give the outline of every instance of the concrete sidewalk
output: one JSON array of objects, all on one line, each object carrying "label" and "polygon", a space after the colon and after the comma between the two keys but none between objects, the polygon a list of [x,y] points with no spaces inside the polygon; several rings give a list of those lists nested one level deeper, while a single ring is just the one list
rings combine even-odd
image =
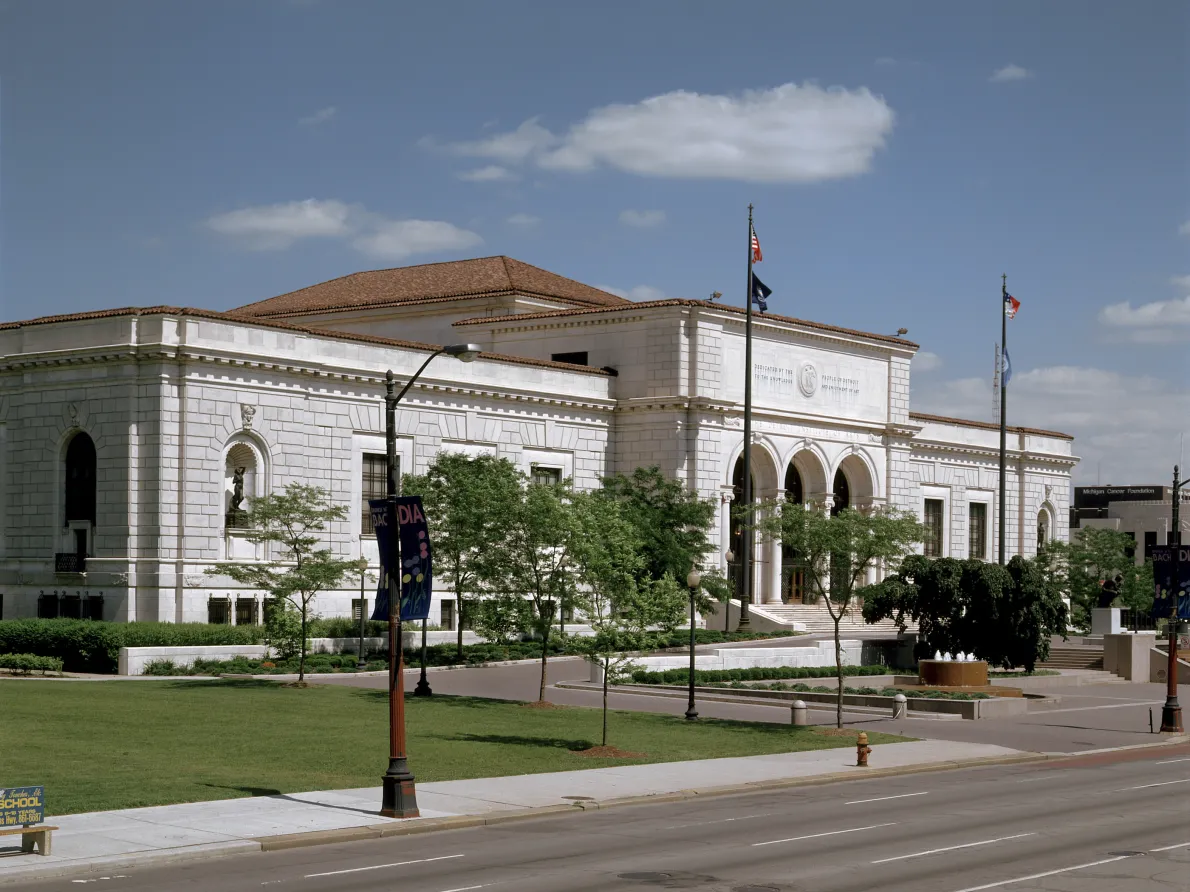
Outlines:
[{"label": "concrete sidewalk", "polygon": [[47,822],[61,828],[53,834],[52,856],[25,855],[0,858],[0,885],[91,871],[115,873],[122,869],[197,860],[234,854],[477,825],[581,809],[795,785],[982,764],[1035,759],[1044,757],[995,745],[934,740],[875,746],[868,769],[856,768],[854,748],[682,762],[643,764],[565,772],[419,784],[416,792],[422,817],[408,821],[379,817],[380,787],[245,798],[62,816]]}]

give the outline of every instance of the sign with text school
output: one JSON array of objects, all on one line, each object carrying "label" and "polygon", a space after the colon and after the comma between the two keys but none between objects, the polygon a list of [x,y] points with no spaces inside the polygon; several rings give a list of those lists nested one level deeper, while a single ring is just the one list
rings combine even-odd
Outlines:
[{"label": "sign with text school", "polygon": [[1154,599],[1152,613],[1154,619],[1170,618],[1174,595],[1176,591],[1178,609],[1177,614],[1180,619],[1190,619],[1190,546],[1182,545],[1178,558],[1178,581],[1174,581],[1175,563],[1174,546],[1157,546],[1152,549],[1154,580]]},{"label": "sign with text school", "polygon": [[0,828],[15,827],[42,823],[44,819],[44,786],[27,786],[26,787],[0,788]]},{"label": "sign with text school", "polygon": [[401,621],[420,620],[428,618],[432,590],[431,549],[426,519],[420,496],[406,496],[395,499],[395,506],[386,499],[370,500],[369,505],[377,538],[382,570],[372,620],[387,621],[389,614],[389,574],[394,570],[389,566],[392,559],[392,536],[399,536],[401,593],[400,614]]}]

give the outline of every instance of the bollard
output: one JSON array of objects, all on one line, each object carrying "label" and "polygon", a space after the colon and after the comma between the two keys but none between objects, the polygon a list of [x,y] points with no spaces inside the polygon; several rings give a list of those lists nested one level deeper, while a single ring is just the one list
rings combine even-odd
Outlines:
[{"label": "bollard", "polygon": [[868,759],[871,749],[868,745],[868,738],[866,732],[861,731],[858,736],[857,741],[857,767],[868,767]]},{"label": "bollard", "polygon": [[806,703],[801,700],[795,700],[791,706],[791,723],[795,726],[804,726],[808,725],[808,711]]},{"label": "bollard", "polygon": [[907,699],[904,694],[897,693],[893,698],[892,719],[907,718]]}]

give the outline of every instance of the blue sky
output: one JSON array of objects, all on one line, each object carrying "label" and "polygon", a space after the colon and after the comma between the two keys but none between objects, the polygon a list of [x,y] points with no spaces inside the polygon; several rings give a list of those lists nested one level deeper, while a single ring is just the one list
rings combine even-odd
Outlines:
[{"label": "blue sky", "polygon": [[890,334],[903,325],[928,354],[914,364],[914,408],[992,420],[990,381],[1002,271],[1023,307],[1010,326],[1010,421],[1076,433],[1080,483],[1162,483],[1178,459],[1179,436],[1190,424],[1190,389],[1183,355],[1190,337],[1190,13],[1183,2],[816,3],[403,3],[361,0],[208,0],[204,2],[0,0],[0,320],[125,305],[177,304],[225,309],[361,269],[503,253],[586,282],[638,296],[704,297],[715,290],[742,304],[747,205],[754,202],[772,311]]}]

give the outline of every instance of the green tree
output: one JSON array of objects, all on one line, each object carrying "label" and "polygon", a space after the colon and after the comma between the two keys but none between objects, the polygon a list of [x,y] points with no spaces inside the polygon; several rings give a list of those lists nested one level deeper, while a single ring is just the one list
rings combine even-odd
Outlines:
[{"label": "green tree", "polygon": [[[485,553],[490,543],[498,540],[500,527],[521,496],[522,476],[509,460],[488,456],[472,457],[457,453],[443,452],[438,454],[423,475],[405,475],[402,492],[422,495],[434,550],[434,561],[439,575],[451,582],[458,608],[457,654],[462,659],[464,616],[479,626],[479,617],[475,615],[480,597],[487,588],[492,569]],[[506,626],[493,614],[489,632]]]},{"label": "green tree", "polygon": [[820,509],[782,500],[757,504],[753,516],[761,519],[754,525],[766,539],[775,540],[793,549],[804,567],[806,583],[811,592],[823,601],[833,622],[838,689],[836,725],[842,728],[843,670],[840,625],[868,569],[881,564],[897,564],[923,537],[923,529],[914,515],[890,509],[864,511],[845,509],[833,516]]},{"label": "green tree", "polygon": [[332,504],[327,490],[293,482],[281,494],[268,494],[255,500],[246,515],[247,538],[256,543],[275,544],[283,558],[269,563],[228,563],[207,569],[208,575],[229,577],[239,583],[269,592],[283,609],[286,604],[300,615],[300,638],[299,683],[303,683],[308,644],[307,631],[312,602],[319,592],[338,587],[344,576],[355,568],[355,561],[335,558],[330,549],[319,548],[320,538],[328,523],[344,519],[348,513],[345,506]]},{"label": "green tree", "polygon": [[[1075,623],[1082,628],[1089,628],[1092,608],[1112,606],[1115,601],[1122,600],[1130,606],[1137,603],[1144,607],[1146,594],[1151,595],[1151,584],[1146,588],[1146,579],[1151,583],[1151,567],[1137,566],[1134,557],[1136,542],[1127,534],[1116,530],[1088,527],[1079,529],[1068,545],[1054,545],[1051,550],[1062,555]],[[1104,583],[1109,581],[1114,584],[1105,588]]]},{"label": "green tree", "polygon": [[[490,570],[488,574],[495,582],[497,592],[494,597],[504,599],[527,599],[530,608],[529,619],[530,628],[541,644],[541,668],[539,700],[544,700],[547,681],[549,646],[558,606],[574,600],[576,577],[574,547],[578,530],[571,504],[573,493],[570,480],[559,483],[529,482],[502,524],[499,540],[490,542],[486,550]],[[514,606],[505,604],[503,609],[515,612]]]},{"label": "green tree", "polygon": [[607,745],[608,707],[608,686],[630,672],[634,653],[655,648],[682,618],[686,601],[669,574],[659,580],[638,579],[643,562],[638,529],[624,518],[620,504],[602,492],[574,494],[571,503],[575,525],[574,563],[577,575],[576,599],[594,633],[576,640],[574,645],[588,661],[602,669],[603,681],[602,712],[602,745]]}]

